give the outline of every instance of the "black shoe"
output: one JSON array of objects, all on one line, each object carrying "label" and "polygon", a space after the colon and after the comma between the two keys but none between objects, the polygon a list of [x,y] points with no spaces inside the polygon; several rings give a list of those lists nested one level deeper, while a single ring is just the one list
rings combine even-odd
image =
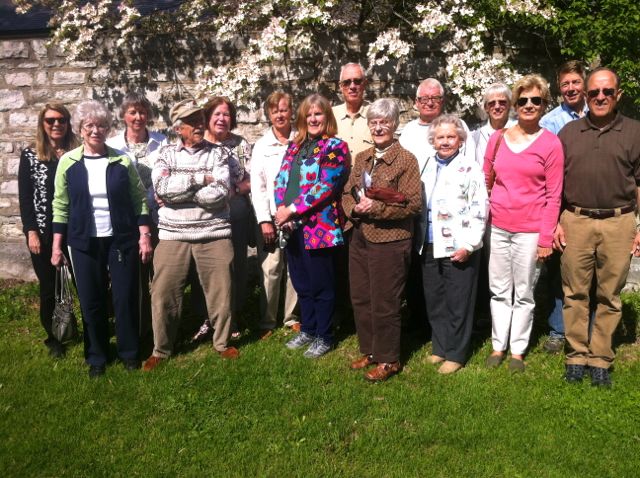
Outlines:
[{"label": "black shoe", "polygon": [[52,358],[59,359],[64,358],[66,351],[66,349],[64,345],[58,341],[54,339],[46,340],[45,344],[49,350],[49,354]]},{"label": "black shoe", "polygon": [[136,359],[133,359],[129,360],[123,360],[123,362],[125,370],[129,371],[133,371],[137,370],[141,368],[141,361]]},{"label": "black shoe", "polygon": [[590,367],[591,379],[591,386],[604,387],[608,388],[612,386],[612,382],[610,377],[609,370],[605,368],[595,367]]},{"label": "black shoe", "polygon": [[585,366],[577,364],[566,365],[566,370],[564,378],[566,382],[571,383],[577,383],[582,382],[584,376],[585,370]]},{"label": "black shoe", "polygon": [[88,375],[89,373],[89,378],[97,378],[105,374],[106,370],[106,369],[105,365],[90,365],[89,368]]}]

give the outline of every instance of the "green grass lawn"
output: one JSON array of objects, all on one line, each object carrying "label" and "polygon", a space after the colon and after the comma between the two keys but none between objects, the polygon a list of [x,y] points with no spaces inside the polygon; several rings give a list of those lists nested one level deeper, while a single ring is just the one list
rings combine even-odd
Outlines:
[{"label": "green grass lawn", "polygon": [[[50,360],[42,343],[44,337],[37,316],[36,286],[0,283],[0,477],[116,476],[363,477],[634,477],[640,475],[640,346],[630,343],[619,345],[612,390],[593,389],[588,382],[571,386],[562,382],[563,356],[547,356],[541,349],[544,326],[539,323],[525,374],[511,377],[505,366],[493,371],[482,366],[491,346],[485,335],[477,339],[474,356],[466,368],[452,376],[440,376],[426,360],[431,349],[417,333],[404,335],[408,355],[404,372],[386,383],[374,385],[364,382],[361,373],[349,371],[348,362],[358,355],[355,335],[342,333],[337,349],[316,362],[282,346],[289,335],[283,329],[262,343],[248,332],[241,341],[241,357],[236,361],[221,361],[208,344],[181,354],[152,373],[126,372],[119,363],[111,365],[102,379],[89,381],[80,343],[71,347],[65,360]],[[634,342],[640,296],[626,296],[624,327],[619,336],[622,342]],[[255,296],[250,302],[247,318],[255,316]]]}]

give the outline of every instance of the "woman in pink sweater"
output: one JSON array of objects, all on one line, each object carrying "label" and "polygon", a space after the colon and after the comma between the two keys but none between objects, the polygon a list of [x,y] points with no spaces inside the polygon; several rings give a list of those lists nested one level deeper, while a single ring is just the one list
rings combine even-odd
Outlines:
[{"label": "woman in pink sweater", "polygon": [[491,292],[492,336],[493,353],[487,358],[487,367],[498,367],[504,359],[507,348],[511,349],[510,371],[521,372],[525,369],[523,359],[529,340],[533,321],[534,297],[533,290],[538,277],[540,264],[551,255],[553,232],[558,220],[562,188],[564,158],[561,143],[555,135],[540,127],[539,122],[550,100],[548,83],[539,75],[527,75],[518,81],[513,88],[513,105],[518,115],[518,124],[495,132],[490,139],[485,154],[484,169],[490,196],[491,230],[489,269],[489,283]]}]

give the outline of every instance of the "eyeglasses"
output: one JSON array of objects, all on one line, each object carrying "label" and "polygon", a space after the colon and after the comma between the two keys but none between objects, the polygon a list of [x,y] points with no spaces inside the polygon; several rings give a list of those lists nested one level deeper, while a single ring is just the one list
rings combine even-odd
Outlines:
[{"label": "eyeglasses", "polygon": [[43,119],[45,123],[46,123],[51,126],[53,126],[56,122],[61,125],[66,125],[68,121],[67,118],[63,117],[57,117],[51,118],[53,117],[49,117]]},{"label": "eyeglasses", "polygon": [[83,124],[81,128],[87,132],[92,132],[93,130],[97,130],[98,132],[103,133],[107,131],[108,127],[108,126],[104,125],[88,124]]},{"label": "eyeglasses", "polygon": [[351,79],[345,79],[340,81],[340,86],[344,87],[348,87],[349,86],[353,83],[354,85],[359,86],[363,84],[364,80],[364,78],[353,78]]},{"label": "eyeglasses", "polygon": [[390,122],[386,120],[373,120],[368,122],[368,128],[371,130],[375,130],[379,128],[384,130],[388,130],[392,127],[391,126]]},{"label": "eyeglasses", "polygon": [[526,105],[529,101],[534,105],[536,106],[540,106],[541,105],[543,100],[542,97],[538,96],[532,97],[528,97],[520,96],[517,101],[517,105],[518,107],[522,107]]},{"label": "eyeglasses", "polygon": [[421,104],[422,105],[426,105],[430,102],[434,103],[438,103],[442,101],[443,97],[441,96],[424,96],[420,97],[417,97],[417,102]]},{"label": "eyeglasses", "polygon": [[490,108],[494,108],[497,105],[504,107],[506,107],[508,103],[507,100],[492,100],[487,102],[487,106]]},{"label": "eyeglasses", "polygon": [[588,98],[593,99],[597,97],[602,93],[605,97],[612,97],[614,96],[616,91],[615,88],[604,88],[602,89],[596,89],[588,90],[587,93]]}]

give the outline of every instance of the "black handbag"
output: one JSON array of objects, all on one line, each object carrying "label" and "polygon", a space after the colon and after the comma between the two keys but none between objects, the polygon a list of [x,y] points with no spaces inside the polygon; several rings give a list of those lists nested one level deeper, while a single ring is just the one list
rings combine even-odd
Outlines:
[{"label": "black handbag", "polygon": [[77,320],[73,311],[73,302],[71,290],[71,280],[70,273],[67,266],[63,264],[56,272],[55,279],[55,306],[52,319],[52,334],[56,340],[62,343],[76,340],[78,336],[78,329]]}]

